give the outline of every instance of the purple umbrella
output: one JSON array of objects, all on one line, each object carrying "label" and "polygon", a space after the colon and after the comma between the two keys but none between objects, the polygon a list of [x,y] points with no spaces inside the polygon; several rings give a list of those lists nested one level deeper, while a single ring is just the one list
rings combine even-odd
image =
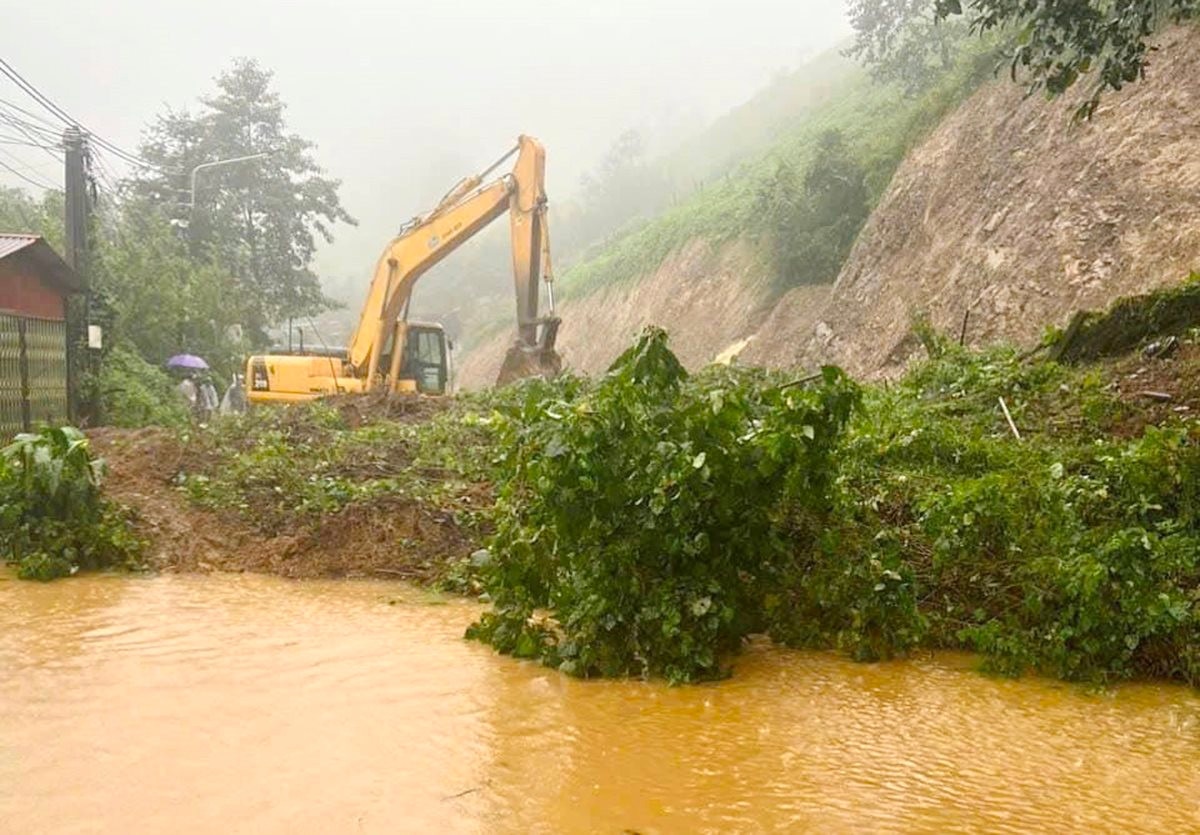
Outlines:
[{"label": "purple umbrella", "polygon": [[200,370],[207,370],[209,367],[205,360],[197,356],[189,354],[182,354],[173,356],[167,360],[166,365],[169,368]]}]

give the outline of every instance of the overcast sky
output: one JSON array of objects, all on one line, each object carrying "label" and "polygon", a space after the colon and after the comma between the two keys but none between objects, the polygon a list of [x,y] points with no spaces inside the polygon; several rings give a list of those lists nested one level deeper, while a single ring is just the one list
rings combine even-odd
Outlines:
[{"label": "overcast sky", "polygon": [[[212,78],[238,56],[251,56],[274,71],[292,129],[317,143],[319,163],[343,183],[342,202],[362,223],[357,229],[339,228],[337,242],[320,253],[318,268],[326,272],[365,271],[396,227],[457,179],[494,160],[523,131],[539,137],[547,147],[549,196],[571,190],[617,134],[631,126],[665,138],[674,126],[703,124],[749,97],[775,73],[836,44],[847,33],[842,0],[640,0],[501,2],[494,0],[186,0],[26,0],[6,4],[1,41],[4,58],[59,105],[104,138],[132,150],[148,121],[167,106],[185,107],[213,89]],[[54,161],[38,151],[1,146],[43,178],[62,182]],[[0,97],[36,110],[22,92],[0,82]],[[19,185],[6,171],[0,181]]]}]

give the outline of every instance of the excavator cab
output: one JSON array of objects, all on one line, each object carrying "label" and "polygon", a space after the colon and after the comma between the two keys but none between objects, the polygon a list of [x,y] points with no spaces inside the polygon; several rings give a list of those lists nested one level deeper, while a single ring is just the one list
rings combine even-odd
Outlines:
[{"label": "excavator cab", "polygon": [[448,392],[450,381],[449,355],[446,336],[443,328],[439,323],[417,322],[406,322],[399,325],[396,330],[396,336],[400,338],[404,346],[396,379],[397,390],[408,390],[430,395],[440,395]]},{"label": "excavator cab", "polygon": [[[247,361],[248,401],[253,404],[302,401],[326,395],[364,391],[362,379],[345,367],[345,357],[335,351],[323,356],[317,354],[252,356]],[[391,368],[392,391],[436,395],[449,394],[451,387],[450,351],[443,327],[436,322],[413,322],[397,321],[392,336],[392,343],[404,346],[393,367],[391,351],[383,356],[384,368]]]}]

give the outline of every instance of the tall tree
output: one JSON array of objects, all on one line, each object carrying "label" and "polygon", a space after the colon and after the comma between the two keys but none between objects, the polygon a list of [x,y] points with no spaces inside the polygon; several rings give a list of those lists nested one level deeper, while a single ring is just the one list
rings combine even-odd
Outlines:
[{"label": "tall tree", "polygon": [[850,0],[847,9],[851,24],[856,33],[853,43],[845,52],[848,56],[859,59],[868,66],[876,80],[898,83],[907,95],[915,95],[928,87],[943,73],[951,68],[958,53],[959,44],[967,34],[967,26],[960,21],[939,20],[934,0]]},{"label": "tall tree", "polygon": [[[317,312],[329,304],[311,267],[318,240],[330,241],[335,223],[356,223],[339,202],[339,181],[328,178],[313,158],[313,143],[286,129],[285,105],[271,86],[273,74],[250,59],[237,59],[230,69],[216,78],[217,93],[202,100],[199,111],[170,111],[156,119],[141,148],[141,154],[160,170],[147,170],[136,184],[137,193],[159,204],[186,229],[193,256],[217,262],[235,276],[249,332],[261,341],[267,326],[288,317]],[[187,205],[190,172],[200,164],[264,153],[265,158],[204,169],[198,176],[192,211]]]},{"label": "tall tree", "polygon": [[852,0],[852,18],[857,33],[853,50],[871,64],[882,65],[908,50],[919,50],[927,45],[920,24],[931,8],[934,22],[965,21],[974,33],[1002,32],[1008,35],[1007,53],[1013,78],[1024,72],[1031,91],[1043,89],[1050,95],[1061,94],[1082,80],[1089,84],[1088,95],[1077,111],[1078,117],[1091,117],[1103,94],[1143,78],[1151,49],[1149,39],[1162,25],[1200,18],[1200,0]]},{"label": "tall tree", "polygon": [[161,213],[134,198],[98,207],[94,245],[93,290],[106,323],[107,342],[134,348],[145,359],[157,365],[181,350],[199,354],[225,371],[239,363],[242,348],[235,335],[246,314],[236,280],[222,266],[195,260]]},{"label": "tall tree", "polygon": [[0,186],[0,231],[18,233],[29,233],[43,236],[59,252],[63,252],[63,194],[58,191],[47,191],[39,198],[32,197],[23,189]]}]

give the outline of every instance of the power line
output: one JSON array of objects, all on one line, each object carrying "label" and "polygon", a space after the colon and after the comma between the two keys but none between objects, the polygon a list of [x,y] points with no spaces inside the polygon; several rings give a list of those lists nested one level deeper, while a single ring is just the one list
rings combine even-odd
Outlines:
[{"label": "power line", "polygon": [[89,157],[93,164],[92,171],[98,181],[97,185],[101,186],[101,190],[107,192],[114,201],[118,199],[120,195],[119,178],[116,177],[98,152],[93,151]]},{"label": "power line", "polygon": [[44,125],[48,129],[58,130],[55,125],[43,117],[21,107],[13,102],[0,98],[0,104],[4,105],[17,111],[26,117]]},{"label": "power line", "polygon": [[4,168],[25,182],[38,188],[52,191],[59,190],[57,187],[40,181],[25,174],[2,160],[0,160],[0,167]]},{"label": "power line", "polygon": [[68,125],[76,123],[71,117],[24,78],[2,58],[0,58],[0,71],[22,90],[45,108],[52,114]]},{"label": "power line", "polygon": [[[45,142],[52,141],[45,137],[38,136],[10,114],[0,109],[0,119],[7,123],[29,139],[32,144],[41,145]],[[43,147],[44,151],[59,163],[63,163],[63,157],[52,150],[48,147]]]},{"label": "power line", "polygon": [[0,71],[22,90],[68,126],[75,126],[86,132],[94,142],[130,164],[164,170],[163,167],[128,152],[88,129],[46,96],[2,58],[0,58]]},{"label": "power line", "polygon": [[60,136],[61,132],[55,128],[48,128],[40,124],[29,120],[6,108],[7,106],[0,104],[0,114],[3,114],[5,121],[12,125],[21,127],[26,133],[33,134],[37,134],[45,137],[56,138]]},{"label": "power line", "polygon": [[36,148],[47,149],[53,149],[55,146],[32,142],[29,139],[0,134],[0,144],[17,145]]}]

